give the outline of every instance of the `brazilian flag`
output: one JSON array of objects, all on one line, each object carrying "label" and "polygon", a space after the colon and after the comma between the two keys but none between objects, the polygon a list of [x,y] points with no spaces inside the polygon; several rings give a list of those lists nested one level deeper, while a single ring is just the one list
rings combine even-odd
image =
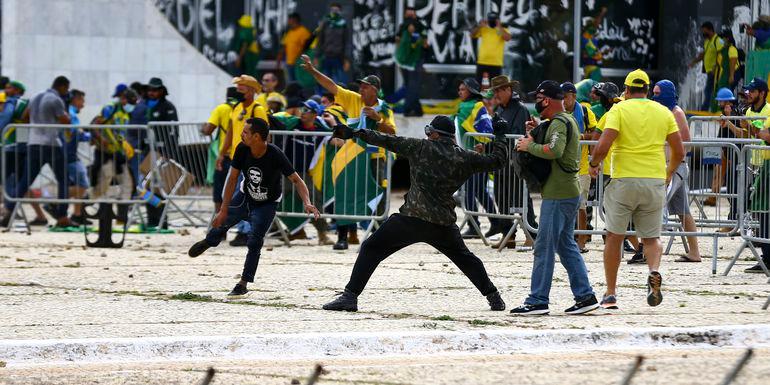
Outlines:
[{"label": "brazilian flag", "polygon": [[490,138],[481,137],[465,138],[466,133],[492,133],[491,118],[486,108],[482,102],[473,99],[464,101],[460,103],[455,118],[457,141],[463,148],[470,149],[477,143],[486,143],[490,141]]},{"label": "brazilian flag", "polygon": [[[303,155],[307,150],[301,143],[309,137],[296,136],[276,135],[272,138],[275,145],[279,147],[287,157],[292,165],[299,174],[306,172],[305,165],[303,161]],[[278,210],[282,212],[304,213],[304,206],[301,199],[296,192],[288,193],[291,189],[288,181],[284,179],[284,194],[280,203]],[[271,115],[276,119],[282,123],[286,131],[296,131],[300,124],[300,119],[285,112],[279,112]],[[289,230],[290,234],[294,234],[300,230],[309,222],[309,218],[279,216],[279,218]]]},{"label": "brazilian flag", "polygon": [[[384,197],[383,189],[376,181],[371,166],[371,155],[379,149],[375,147],[368,147],[366,143],[358,139],[349,139],[335,153],[330,166],[330,178],[333,184],[334,200],[334,214],[341,215],[371,215],[375,212],[380,201]],[[357,221],[338,219],[336,224],[345,225],[357,223]]]}]

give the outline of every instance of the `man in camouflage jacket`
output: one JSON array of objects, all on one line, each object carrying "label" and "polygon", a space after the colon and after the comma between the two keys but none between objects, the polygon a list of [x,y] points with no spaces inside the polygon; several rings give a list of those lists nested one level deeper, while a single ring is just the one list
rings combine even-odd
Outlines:
[{"label": "man in camouflage jacket", "polygon": [[335,136],[344,139],[355,137],[369,144],[382,147],[408,159],[410,166],[410,177],[411,185],[399,214],[393,214],[362,244],[349,281],[343,293],[335,300],[323,306],[324,310],[357,311],[357,299],[379,263],[395,252],[414,243],[425,242],[443,253],[467,276],[481,293],[486,296],[492,310],[501,311],[505,309],[505,305],[497,289],[489,278],[482,261],[467,248],[456,225],[455,202],[452,196],[469,177],[476,173],[493,171],[502,167],[507,163],[508,156],[503,132],[507,123],[499,117],[492,123],[496,137],[490,154],[481,154],[463,149],[456,144],[454,138],[455,127],[451,119],[445,116],[438,116],[424,129],[428,139],[403,138],[365,129],[355,131],[339,122],[329,121],[335,128]]}]

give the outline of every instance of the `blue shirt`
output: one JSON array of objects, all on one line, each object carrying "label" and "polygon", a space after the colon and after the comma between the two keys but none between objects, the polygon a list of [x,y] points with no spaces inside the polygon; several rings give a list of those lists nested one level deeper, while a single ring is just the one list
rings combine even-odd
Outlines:
[{"label": "blue shirt", "polygon": [[583,107],[580,103],[576,102],[575,104],[574,111],[571,113],[578,124],[579,131],[581,134],[584,133],[585,129],[584,124],[585,126],[585,121]]},{"label": "blue shirt", "polygon": [[[148,106],[144,100],[139,100],[136,104],[134,110],[130,114],[129,125],[146,125],[148,122]],[[129,130],[126,134],[126,138],[132,146],[136,148],[139,146],[139,142],[145,140],[144,135],[142,135],[140,131],[136,130]]]},{"label": "blue shirt", "polygon": [[0,130],[6,127],[12,120],[18,98],[14,97],[10,97],[6,99],[3,110],[0,114]]},{"label": "blue shirt", "polygon": [[[90,134],[86,132],[80,132],[78,128],[74,128],[74,127],[65,131],[60,134],[61,140],[64,146],[65,160],[69,163],[71,163],[79,160],[77,154],[78,146],[78,142],[83,141],[90,141]],[[75,126],[79,125],[80,121],[78,115],[78,111],[74,106],[70,105],[69,108],[69,113],[71,120],[71,124]]]}]

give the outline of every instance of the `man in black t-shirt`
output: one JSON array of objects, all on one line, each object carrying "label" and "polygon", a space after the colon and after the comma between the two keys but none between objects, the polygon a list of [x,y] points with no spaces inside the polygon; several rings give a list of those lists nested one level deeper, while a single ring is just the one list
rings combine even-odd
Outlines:
[{"label": "man in black t-shirt", "polygon": [[[212,222],[212,227],[205,239],[194,244],[188,251],[189,257],[198,257],[210,247],[216,247],[230,228],[242,220],[248,220],[251,225],[251,231],[248,235],[247,245],[248,249],[240,281],[227,296],[232,298],[245,296],[248,292],[246,283],[253,282],[265,236],[273,221],[278,203],[282,196],[282,176],[287,177],[293,184],[304,205],[305,211],[318,219],[321,213],[310,202],[307,186],[294,169],[284,153],[275,145],[267,143],[269,131],[268,123],[260,118],[251,118],[246,121],[242,135],[242,143],[236,148],[224,189],[222,206]],[[243,173],[243,180],[238,190],[235,191],[239,173]]]}]

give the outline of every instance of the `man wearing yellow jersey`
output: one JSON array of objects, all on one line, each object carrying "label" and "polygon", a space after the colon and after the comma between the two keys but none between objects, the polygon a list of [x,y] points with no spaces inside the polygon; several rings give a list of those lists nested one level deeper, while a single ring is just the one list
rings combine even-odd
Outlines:
[{"label": "man wearing yellow jersey", "polygon": [[268,97],[276,95],[280,97],[283,105],[284,106],[288,105],[285,97],[278,92],[279,80],[275,74],[271,72],[267,72],[262,76],[261,83],[261,91],[257,91],[258,93],[255,99],[257,103],[266,108],[267,108],[268,104]]},{"label": "man wearing yellow jersey", "polygon": [[[212,111],[208,120],[201,130],[203,134],[212,137],[211,141],[214,146],[215,153],[210,152],[209,155],[216,155],[215,160],[222,152],[226,133],[230,126],[230,117],[232,113],[234,105],[238,104],[239,95],[235,87],[228,87],[226,97],[226,102],[220,104]],[[222,202],[222,193],[227,174],[227,170],[217,170],[216,167],[213,173],[213,200],[215,204],[215,209],[218,213]]]},{"label": "man wearing yellow jersey", "polygon": [[480,21],[478,25],[471,30],[471,36],[475,39],[479,39],[479,45],[476,72],[477,79],[482,79],[485,72],[490,79],[501,74],[503,63],[505,41],[506,42],[512,39],[512,35],[502,24],[497,13],[489,12],[486,20]]},{"label": "man wearing yellow jersey", "polygon": [[[770,106],[767,102],[768,86],[766,82],[760,78],[755,78],[744,88],[748,95],[747,101],[750,106],[746,112],[745,116],[757,116],[756,120],[749,121],[745,120],[741,121],[741,127],[749,131],[752,136],[763,140],[765,145],[770,144]],[[763,158],[759,172],[754,181],[748,209],[757,216],[759,223],[759,232],[756,236],[764,238],[770,238],[770,216],[769,212],[770,188],[770,160],[769,151],[761,151]],[[770,243],[756,243],[755,245],[761,248],[763,262],[766,268],[770,266]],[[763,265],[758,263],[744,271],[748,273],[764,273]]]},{"label": "man wearing yellow jersey", "polygon": [[[231,160],[233,159],[236,147],[241,143],[242,133],[247,119],[254,118],[260,118],[268,122],[267,114],[265,108],[255,101],[256,94],[261,88],[259,83],[254,77],[247,75],[242,75],[233,79],[232,83],[236,85],[237,92],[243,95],[243,100],[234,107],[230,116],[229,126],[226,133],[223,146],[217,159],[216,169],[220,171],[226,171],[230,169]],[[241,221],[237,227],[238,232],[235,238],[230,243],[231,246],[246,246],[250,227],[249,223],[245,221]]]},{"label": "man wearing yellow jersey", "polygon": [[[648,76],[643,70],[634,70],[625,79],[625,100],[615,105],[606,115],[606,125],[590,161],[590,173],[594,178],[598,175],[600,164],[605,157],[610,147],[614,146],[611,169],[611,181],[606,190],[604,199],[605,219],[607,234],[604,252],[604,263],[607,288],[601,303],[606,308],[617,308],[616,292],[618,271],[621,258],[621,247],[629,221],[633,220],[636,232],[643,240],[649,271],[647,282],[647,303],[651,306],[658,306],[662,300],[661,288],[662,280],[659,268],[662,249],[660,241],[661,223],[666,193],[666,186],[684,157],[684,148],[674,116],[665,106],[646,98],[651,84]],[[671,150],[671,158],[667,167],[664,146],[667,142]]]},{"label": "man wearing yellow jersey", "polygon": [[717,68],[717,57],[720,51],[723,47],[723,40],[719,37],[715,31],[713,23],[706,21],[701,26],[701,30],[704,41],[704,49],[694,60],[689,63],[689,67],[693,68],[698,62],[703,61],[702,72],[707,74],[707,80],[704,92],[704,99],[701,106],[701,111],[709,111],[709,107],[712,102],[712,98],[716,81]]}]

